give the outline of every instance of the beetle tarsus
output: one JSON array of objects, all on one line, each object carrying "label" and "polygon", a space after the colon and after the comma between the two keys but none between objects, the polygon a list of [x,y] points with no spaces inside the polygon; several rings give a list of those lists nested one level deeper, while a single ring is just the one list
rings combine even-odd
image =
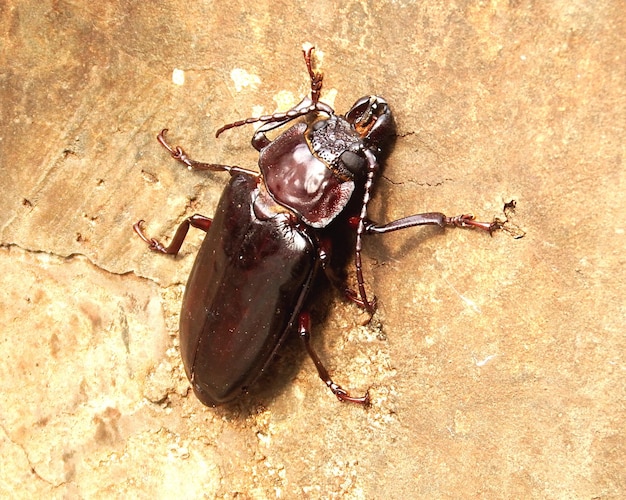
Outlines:
[{"label": "beetle tarsus", "polygon": [[167,253],[167,249],[156,239],[147,237],[143,231],[142,225],[146,223],[143,219],[133,225],[133,228],[142,240],[149,245],[149,250],[157,251],[163,253]]},{"label": "beetle tarsus", "polygon": [[312,54],[315,49],[315,46],[311,46],[306,49],[303,49],[303,52],[306,66],[310,77],[311,83],[311,98],[314,103],[318,102],[321,93],[323,78],[323,74],[319,72],[314,71],[312,63]]},{"label": "beetle tarsus", "polygon": [[183,221],[179,226],[169,246],[165,246],[155,239],[147,237],[143,231],[142,226],[146,221],[142,220],[139,221],[132,227],[142,240],[148,244],[150,250],[169,255],[176,255],[179,251],[186,236],[190,226],[196,228],[200,229],[207,232],[213,220],[200,214],[194,214]]},{"label": "beetle tarsus", "polygon": [[445,224],[450,226],[475,228],[485,230],[491,234],[502,227],[501,223],[498,219],[494,219],[491,223],[476,221],[473,214],[464,214],[458,216],[450,217],[446,217]]},{"label": "beetle tarsus", "polygon": [[215,136],[219,137],[224,131],[245,125],[260,122],[264,122],[267,124],[277,124],[265,130],[266,131],[282,125],[296,118],[316,112],[321,112],[329,114],[334,114],[334,110],[329,106],[319,101],[321,93],[323,81],[323,75],[313,69],[312,58],[314,47],[311,46],[307,49],[303,49],[303,53],[311,84],[311,98],[306,97],[295,107],[285,112],[278,112],[273,114],[247,118],[224,125],[217,130]]},{"label": "beetle tarsus", "polygon": [[332,380],[327,370],[324,366],[321,360],[311,345],[310,340],[310,316],[308,312],[302,312],[299,317],[299,327],[298,329],[300,337],[304,344],[307,352],[315,365],[320,378],[340,401],[352,402],[366,406],[370,404],[369,391],[362,397],[356,397],[352,396],[344,389]]},{"label": "beetle tarsus", "polygon": [[369,394],[369,389],[364,396],[358,397],[351,396],[348,392],[338,385],[333,383],[327,384],[330,389],[335,395],[339,401],[360,404],[364,406],[369,406],[371,402]]},{"label": "beetle tarsus", "polygon": [[239,174],[239,173],[258,177],[259,173],[236,166],[232,166],[220,164],[216,164],[201,162],[191,159],[180,146],[173,147],[169,145],[165,139],[165,135],[169,129],[163,129],[157,136],[158,141],[170,154],[174,159],[184,164],[189,169],[199,171],[225,171],[232,175]]},{"label": "beetle tarsus", "polygon": [[196,168],[193,164],[199,163],[191,160],[180,146],[173,147],[169,145],[165,138],[165,135],[168,131],[168,129],[163,129],[157,136],[158,141],[170,154],[174,159],[184,164],[189,168],[193,169]]}]

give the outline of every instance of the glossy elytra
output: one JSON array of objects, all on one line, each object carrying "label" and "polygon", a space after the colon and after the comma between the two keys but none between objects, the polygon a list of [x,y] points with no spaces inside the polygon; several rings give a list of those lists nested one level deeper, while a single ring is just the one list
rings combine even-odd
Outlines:
[{"label": "glossy elytra", "polygon": [[[345,115],[337,115],[331,107],[319,100],[323,76],[312,68],[313,47],[304,50],[304,58],[311,80],[311,94],[289,111],[235,122],[220,128],[216,135],[234,127],[259,122],[264,124],[253,134],[252,145],[259,153],[258,172],[232,166],[199,162],[189,158],[182,148],[169,145],[164,130],[156,137],[175,159],[194,170],[224,171],[230,174],[230,181],[223,192],[213,219],[197,214],[183,220],[168,247],[144,234],[141,220],[134,225],[135,232],[155,251],[177,255],[190,226],[203,230],[206,234],[193,266],[184,294],[180,320],[180,349],[186,372],[196,395],[204,404],[212,406],[233,400],[247,390],[268,364],[287,335],[298,332],[322,379],[339,400],[369,404],[369,392],[354,397],[333,381],[310,343],[310,316],[307,309],[313,284],[320,269],[345,292],[346,297],[373,314],[376,302],[366,295],[361,258],[363,236],[425,225],[469,227],[492,231],[498,224],[477,222],[472,215],[449,217],[436,212],[413,215],[382,225],[372,222],[367,216],[368,203],[380,165],[395,134],[394,120],[387,100],[375,95],[360,98]],[[353,232],[357,291],[348,290],[333,268],[332,245],[338,233]],[[272,141],[267,133],[274,130],[279,134]]]}]

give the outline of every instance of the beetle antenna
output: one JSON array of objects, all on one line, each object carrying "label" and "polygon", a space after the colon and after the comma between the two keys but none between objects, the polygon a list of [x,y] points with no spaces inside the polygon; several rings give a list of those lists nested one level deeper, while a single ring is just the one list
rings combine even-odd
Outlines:
[{"label": "beetle antenna", "polygon": [[359,216],[356,236],[355,251],[355,261],[357,280],[359,293],[363,306],[370,314],[374,313],[376,306],[376,298],[374,297],[371,302],[367,299],[362,269],[362,261],[361,257],[362,243],[362,236],[365,231],[365,221],[367,217],[367,206],[369,202],[375,174],[378,169],[378,164],[374,154],[367,148],[364,152],[368,163],[367,177],[364,188],[364,192],[361,212]]},{"label": "beetle antenna", "polygon": [[[330,115],[334,114],[333,108],[319,101],[322,87],[323,75],[313,69],[313,59],[312,55],[315,49],[314,45],[303,48],[303,55],[311,83],[311,98],[305,97],[302,102],[287,112],[282,112],[239,120],[223,126],[216,131],[216,138],[220,136],[224,131],[244,125],[260,122],[270,123],[277,122],[286,122],[316,111],[326,113]],[[311,104],[307,106],[302,106],[308,99]]]},{"label": "beetle antenna", "polygon": [[260,122],[270,123],[277,122],[287,122],[313,112],[323,112],[330,115],[334,114],[334,110],[329,106],[321,102],[314,102],[307,106],[302,106],[307,101],[312,102],[307,96],[300,104],[286,112],[281,112],[270,115],[265,115],[258,117],[252,117],[225,125],[216,131],[216,138],[220,136],[224,131],[248,124]]}]

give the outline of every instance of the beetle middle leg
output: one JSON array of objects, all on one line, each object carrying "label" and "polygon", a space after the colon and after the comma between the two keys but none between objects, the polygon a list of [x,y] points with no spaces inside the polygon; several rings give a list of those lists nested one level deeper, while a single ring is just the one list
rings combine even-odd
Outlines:
[{"label": "beetle middle leg", "polygon": [[378,224],[366,218],[353,218],[351,221],[357,228],[356,263],[357,278],[359,293],[347,290],[347,297],[373,314],[376,308],[376,297],[368,300],[365,290],[360,253],[362,249],[361,245],[360,234],[382,234],[398,230],[425,225],[437,225],[443,228],[448,227],[460,227],[480,229],[492,233],[502,227],[502,223],[495,218],[491,223],[476,221],[472,214],[465,214],[449,217],[439,212],[428,212],[430,213],[415,214],[384,224]]},{"label": "beetle middle leg", "polygon": [[176,255],[180,249],[187,234],[190,226],[200,229],[207,232],[213,220],[200,214],[194,214],[183,221],[179,226],[171,243],[166,247],[157,240],[146,236],[142,228],[144,221],[141,220],[134,224],[133,228],[142,240],[148,244],[151,250],[170,255]]},{"label": "beetle middle leg", "polygon": [[308,312],[302,312],[299,316],[299,321],[298,332],[304,344],[308,354],[314,363],[320,378],[340,401],[346,401],[361,404],[366,406],[370,404],[369,391],[366,392],[364,396],[358,397],[351,396],[347,391],[333,381],[318,355],[314,350],[310,342],[310,316]]},{"label": "beetle middle leg", "polygon": [[472,214],[465,214],[451,217],[439,212],[431,212],[412,215],[381,225],[368,220],[364,220],[364,230],[365,234],[381,234],[407,228],[425,225],[437,225],[441,227],[462,227],[482,229],[491,233],[501,227],[501,223],[496,220],[490,223],[476,221]]}]

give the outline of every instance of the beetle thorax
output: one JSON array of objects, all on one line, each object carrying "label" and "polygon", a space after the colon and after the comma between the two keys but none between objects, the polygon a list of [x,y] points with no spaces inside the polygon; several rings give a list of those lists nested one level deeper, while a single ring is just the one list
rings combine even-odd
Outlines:
[{"label": "beetle thorax", "polygon": [[[339,176],[334,169],[314,152],[308,138],[310,130],[305,123],[299,123],[290,128],[265,147],[261,152],[259,164],[268,192],[280,204],[291,209],[307,224],[313,227],[324,227],[341,212],[349,200],[354,190],[354,184],[351,176]],[[339,163],[341,152],[328,148],[323,155]],[[344,151],[346,142],[344,139]]]}]

